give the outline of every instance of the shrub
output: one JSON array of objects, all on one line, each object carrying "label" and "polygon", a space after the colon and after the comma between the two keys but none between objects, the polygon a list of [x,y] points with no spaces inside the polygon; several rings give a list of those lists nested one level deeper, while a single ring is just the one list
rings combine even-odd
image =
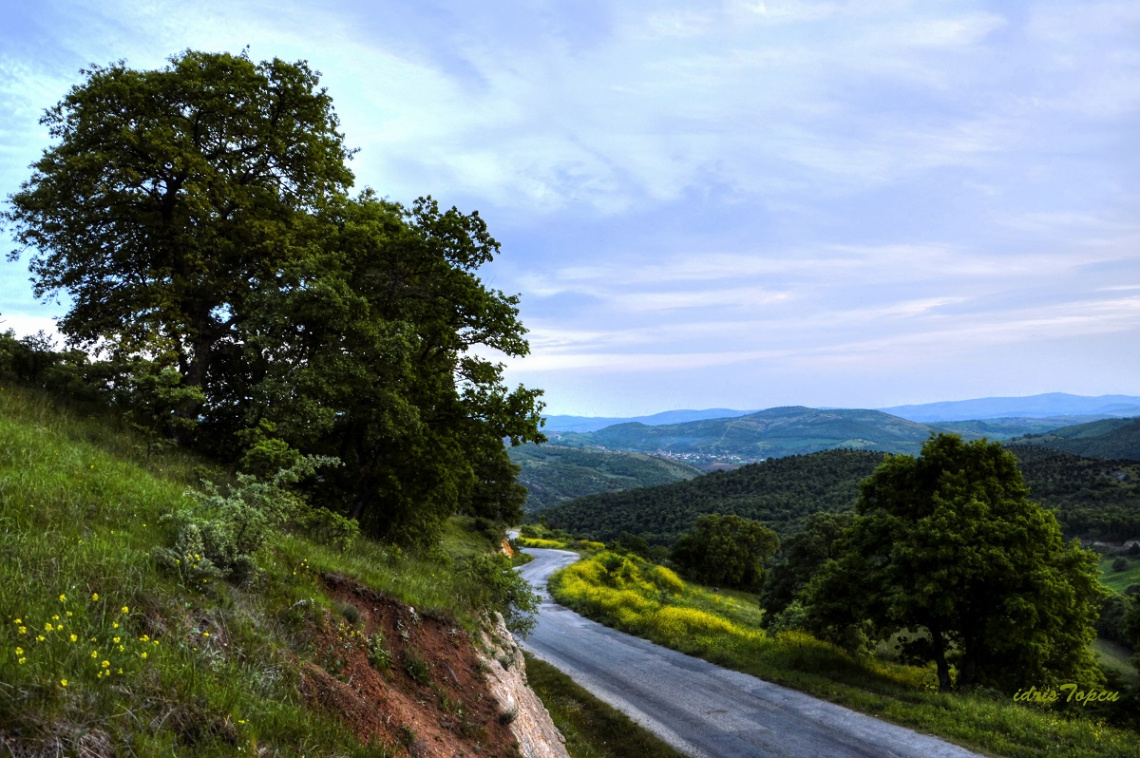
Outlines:
[{"label": "shrub", "polygon": [[485,554],[476,556],[467,565],[466,569],[474,603],[502,614],[509,629],[524,636],[534,627],[540,599],[526,579],[514,570],[510,557],[500,554]]},{"label": "shrub", "polygon": [[157,548],[153,553],[155,560],[164,567],[175,567],[186,579],[185,568],[187,556],[194,556],[203,579],[208,575],[218,575],[242,582],[255,569],[254,556],[272,535],[306,507],[303,500],[288,487],[322,466],[340,463],[334,458],[305,456],[288,469],[279,470],[268,482],[247,474],[238,474],[238,483],[223,494],[214,483],[203,482],[203,491],[189,490],[185,493],[193,504],[162,518],[174,526],[174,548]]}]

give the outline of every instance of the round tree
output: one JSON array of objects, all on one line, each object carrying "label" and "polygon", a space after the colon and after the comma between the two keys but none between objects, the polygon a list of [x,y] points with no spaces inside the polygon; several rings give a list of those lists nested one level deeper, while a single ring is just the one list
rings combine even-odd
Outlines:
[{"label": "round tree", "polygon": [[[870,621],[881,640],[906,629],[910,638],[903,651],[914,660],[935,662],[941,690],[978,684],[1009,691],[1033,685],[1040,687],[1067,681],[1091,684],[1101,680],[1089,646],[1095,637],[1096,604],[1101,596],[1096,555],[1065,542],[1054,514],[1031,502],[1015,457],[999,444],[983,440],[965,443],[957,435],[937,435],[926,442],[919,457],[891,455],[861,486],[857,519],[841,539],[841,557],[828,562],[806,591],[811,621],[817,631],[837,633],[847,625]],[[957,668],[956,683],[951,676],[951,665]]]}]

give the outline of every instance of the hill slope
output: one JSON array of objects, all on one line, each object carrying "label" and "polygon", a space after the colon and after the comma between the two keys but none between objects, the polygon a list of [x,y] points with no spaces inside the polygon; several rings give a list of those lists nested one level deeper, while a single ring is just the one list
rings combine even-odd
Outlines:
[{"label": "hill slope", "polygon": [[510,448],[508,452],[513,462],[521,467],[519,482],[528,488],[529,494],[525,506],[525,510],[535,510],[586,495],[685,481],[699,475],[700,471],[686,464],[646,455],[631,453],[609,452],[593,449],[549,445],[526,445]]},{"label": "hill slope", "polygon": [[882,460],[883,454],[863,451],[833,450],[808,455],[784,457],[744,466],[733,471],[712,473],[681,483],[585,497],[543,510],[548,524],[604,541],[611,540],[623,530],[638,534],[655,543],[670,544],[691,527],[697,516],[707,513],[729,513],[763,521],[784,536],[798,531],[807,515],[820,510],[843,510],[852,506],[857,495],[858,482],[870,474]]},{"label": "hill slope", "polygon": [[[707,513],[731,513],[765,522],[784,537],[799,530],[806,515],[822,510],[837,511],[853,507],[858,493],[858,483],[872,472],[884,456],[878,452],[836,450],[769,460],[732,471],[705,475],[683,483],[585,497],[542,510],[548,524],[598,540],[609,540],[625,530],[659,544],[670,544],[691,527],[697,516]],[[1055,510],[1067,536],[1118,541],[1140,536],[1140,463],[1084,458],[1040,447],[1018,446],[1009,448],[1017,457],[1032,499]]]},{"label": "hill slope", "polygon": [[[206,557],[211,542],[173,543],[172,533],[189,504],[183,493],[205,475],[225,481],[226,475],[203,461],[175,452],[149,457],[145,445],[101,415],[64,413],[46,395],[0,385],[0,609],[0,742],[12,755],[332,755],[368,757],[389,754],[428,738],[449,754],[512,753],[517,746],[487,685],[470,633],[477,631],[490,583],[476,574],[474,558],[493,548],[489,538],[449,523],[450,557],[417,558],[357,537],[347,548],[277,531],[257,553],[247,581],[222,580]],[[216,524],[231,503],[193,512],[196,522]]]},{"label": "hill slope", "polygon": [[1035,445],[1086,457],[1140,461],[1140,418],[1109,419],[1063,427],[1046,433],[1026,435],[1011,441],[1016,444]]}]

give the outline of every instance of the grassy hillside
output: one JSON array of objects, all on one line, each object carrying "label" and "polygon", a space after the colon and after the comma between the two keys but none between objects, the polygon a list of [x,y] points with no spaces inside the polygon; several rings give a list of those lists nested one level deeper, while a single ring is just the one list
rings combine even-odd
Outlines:
[{"label": "grassy hillside", "polygon": [[454,521],[448,526],[447,549],[432,557],[416,557],[359,537],[345,550],[298,534],[278,534],[255,554],[256,568],[243,583],[215,578],[202,556],[190,551],[173,560],[158,560],[173,543],[171,514],[186,506],[185,491],[204,475],[224,480],[225,474],[178,452],[148,457],[144,445],[103,417],[59,411],[47,395],[0,386],[0,671],[0,741],[15,755],[306,755],[383,756],[428,738],[460,753],[515,754],[514,742],[487,693],[469,637],[488,602],[486,578],[469,558],[491,550],[489,538]]},{"label": "grassy hillside", "polygon": [[1013,443],[1038,446],[1087,457],[1140,461],[1140,418],[1108,419],[1065,427],[1040,434],[1030,434],[1016,439]]},{"label": "grassy hillside", "polygon": [[[815,511],[852,508],[858,493],[858,485],[882,460],[881,453],[836,450],[769,460],[730,471],[706,475],[682,483],[585,497],[542,510],[549,524],[607,542],[623,531],[641,535],[652,542],[669,544],[691,527],[697,516],[706,513],[731,513],[762,521],[784,536],[799,530],[804,518]],[[1118,541],[1140,536],[1140,463],[1083,458],[1034,446],[1013,446],[1033,500],[1055,509],[1066,535]]]},{"label": "grassy hillside", "polygon": [[525,445],[508,449],[511,460],[521,467],[519,481],[530,491],[524,507],[528,510],[535,510],[586,495],[684,481],[699,475],[700,471],[683,463],[640,454],[611,452],[547,444],[542,446]]},{"label": "grassy hillside", "polygon": [[771,409],[735,418],[723,418],[660,426],[649,426],[635,423],[615,425],[589,434],[561,435],[561,443],[603,446],[608,449],[650,453],[657,451],[710,458],[724,457],[751,460],[809,453],[838,448],[890,452],[916,453],[932,431],[930,427],[871,410],[822,410],[800,407]]}]

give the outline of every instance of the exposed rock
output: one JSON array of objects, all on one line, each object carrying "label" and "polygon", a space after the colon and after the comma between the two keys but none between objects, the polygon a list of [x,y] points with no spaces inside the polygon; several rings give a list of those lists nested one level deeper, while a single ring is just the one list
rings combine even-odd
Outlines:
[{"label": "exposed rock", "polygon": [[524,657],[521,649],[512,637],[500,615],[495,613],[495,625],[490,634],[484,633],[483,637],[485,674],[488,685],[500,708],[500,721],[508,724],[519,745],[523,758],[569,758],[565,745],[565,739],[552,721],[548,712],[527,682]]}]

